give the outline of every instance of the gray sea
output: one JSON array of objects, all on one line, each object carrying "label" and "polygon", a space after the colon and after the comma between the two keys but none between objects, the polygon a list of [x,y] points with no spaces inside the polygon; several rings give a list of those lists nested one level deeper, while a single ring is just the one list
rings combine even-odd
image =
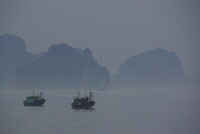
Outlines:
[{"label": "gray sea", "polygon": [[[134,91],[126,90],[93,91],[96,104],[93,109],[87,110],[73,110],[70,105],[74,96],[77,94],[77,91],[44,91],[46,100],[44,107],[27,107],[23,106],[23,101],[27,95],[31,95],[31,91],[0,91],[0,134],[200,134],[200,92],[197,90],[185,89],[183,90],[154,90],[156,91],[141,90]],[[84,97],[85,92],[81,90],[81,93]]]}]

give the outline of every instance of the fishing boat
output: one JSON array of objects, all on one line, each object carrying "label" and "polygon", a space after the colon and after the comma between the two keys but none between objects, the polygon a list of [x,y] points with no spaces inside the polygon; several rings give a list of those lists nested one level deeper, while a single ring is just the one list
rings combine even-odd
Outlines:
[{"label": "fishing boat", "polygon": [[81,97],[80,98],[80,94],[78,90],[78,96],[77,96],[73,98],[73,102],[71,104],[72,108],[75,109],[87,109],[91,108],[95,105],[95,101],[93,99],[93,95],[91,91],[89,92],[89,96]]},{"label": "fishing boat", "polygon": [[35,95],[33,90],[33,95],[31,96],[26,97],[26,100],[23,101],[25,107],[26,106],[42,106],[46,101],[44,97],[44,95],[41,91],[40,94],[36,95]]}]

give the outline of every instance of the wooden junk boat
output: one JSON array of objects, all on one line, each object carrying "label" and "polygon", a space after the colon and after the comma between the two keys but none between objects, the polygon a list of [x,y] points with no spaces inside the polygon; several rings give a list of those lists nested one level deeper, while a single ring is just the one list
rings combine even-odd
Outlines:
[{"label": "wooden junk boat", "polygon": [[89,92],[89,96],[81,97],[80,98],[80,94],[78,90],[78,96],[74,97],[73,102],[71,104],[72,108],[75,109],[87,109],[91,108],[95,105],[95,101],[93,99],[93,95],[91,91]]},{"label": "wooden junk boat", "polygon": [[23,101],[25,107],[26,106],[42,106],[46,101],[44,97],[44,95],[41,91],[40,94],[36,95],[35,95],[33,90],[33,95],[31,96],[26,97],[26,100]]}]

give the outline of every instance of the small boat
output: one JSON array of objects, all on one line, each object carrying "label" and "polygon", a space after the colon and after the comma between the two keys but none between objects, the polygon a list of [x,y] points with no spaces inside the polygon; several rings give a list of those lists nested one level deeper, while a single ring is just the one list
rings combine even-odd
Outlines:
[{"label": "small boat", "polygon": [[26,106],[41,106],[47,101],[44,99],[44,95],[41,91],[40,94],[36,95],[35,95],[33,90],[33,95],[31,96],[26,97],[26,100],[23,101],[25,107]]},{"label": "small boat", "polygon": [[74,97],[73,102],[71,104],[72,108],[75,109],[87,109],[91,108],[95,105],[95,101],[93,99],[93,95],[91,91],[89,92],[89,96],[81,97],[80,98],[80,94],[78,90],[78,96]]}]

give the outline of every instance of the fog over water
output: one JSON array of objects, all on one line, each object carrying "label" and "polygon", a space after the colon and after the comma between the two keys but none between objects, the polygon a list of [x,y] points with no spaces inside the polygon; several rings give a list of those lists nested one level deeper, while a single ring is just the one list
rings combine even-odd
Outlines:
[{"label": "fog over water", "polygon": [[[182,90],[148,91],[143,90],[137,91],[120,90],[112,91],[94,91],[94,95],[96,104],[93,110],[73,110],[70,105],[72,101],[72,96],[76,95],[76,91],[44,91],[47,101],[43,107],[23,107],[22,100],[31,93],[28,91],[0,91],[0,133],[5,134],[41,134],[45,133],[52,134],[58,133],[83,134],[119,134],[123,133],[130,134],[136,133],[137,134],[186,134],[199,134],[200,130],[200,115],[199,117],[200,108],[199,104],[200,98],[199,99],[200,92],[197,90],[188,89]],[[80,91],[83,96],[85,91]]]}]

